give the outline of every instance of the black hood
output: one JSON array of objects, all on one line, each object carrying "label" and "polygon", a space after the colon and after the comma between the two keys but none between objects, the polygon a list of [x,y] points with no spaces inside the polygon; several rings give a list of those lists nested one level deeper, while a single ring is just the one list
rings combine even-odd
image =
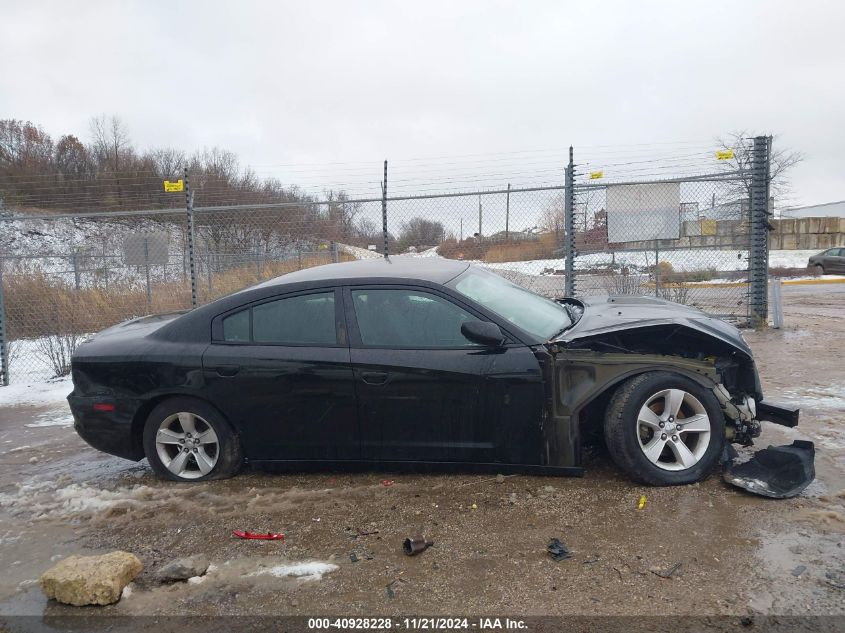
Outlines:
[{"label": "black hood", "polygon": [[652,297],[624,295],[581,300],[585,310],[582,316],[575,325],[557,337],[555,341],[568,342],[610,332],[667,325],[677,325],[684,326],[714,337],[731,345],[748,356],[752,356],[751,350],[736,327],[720,319],[710,316],[695,308]]}]

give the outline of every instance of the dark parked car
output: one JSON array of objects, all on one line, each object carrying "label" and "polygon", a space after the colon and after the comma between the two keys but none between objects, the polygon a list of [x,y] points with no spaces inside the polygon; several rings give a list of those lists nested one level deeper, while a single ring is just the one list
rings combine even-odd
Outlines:
[{"label": "dark parked car", "polygon": [[72,358],[73,391],[68,397],[78,433],[95,448],[136,461],[146,456],[157,475],[178,481],[228,477],[244,463],[390,468],[409,463],[542,473],[581,474],[581,438],[592,429],[602,430],[614,461],[636,480],[655,485],[688,483],[706,476],[721,457],[726,440],[747,443],[760,432],[759,418],[793,426],[798,413],[765,403],[750,349],[737,328],[694,309],[653,298],[627,296],[586,301],[545,299],[476,266],[452,260],[399,258],[334,264],[292,273],[241,291],[184,314],[142,317],[107,329],[81,345]]},{"label": "dark parked car", "polygon": [[821,274],[845,273],[845,247],[838,247],[829,249],[809,258],[808,267],[814,268]]}]

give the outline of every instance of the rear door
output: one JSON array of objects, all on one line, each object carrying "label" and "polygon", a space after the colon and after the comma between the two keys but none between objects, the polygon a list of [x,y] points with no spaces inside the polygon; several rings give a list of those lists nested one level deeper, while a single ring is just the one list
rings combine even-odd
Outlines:
[{"label": "rear door", "polygon": [[492,461],[495,453],[495,429],[481,417],[480,397],[493,352],[466,339],[460,332],[461,323],[480,318],[465,306],[459,305],[446,295],[429,288],[398,286],[358,286],[345,289],[344,297],[350,330],[351,358],[358,401],[363,459],[384,461]]},{"label": "rear door", "polygon": [[213,324],[212,343],[203,356],[203,374],[211,401],[236,425],[249,458],[256,460],[343,460],[360,458],[354,387],[340,291],[332,288],[297,293],[261,301],[229,312],[216,318]]}]

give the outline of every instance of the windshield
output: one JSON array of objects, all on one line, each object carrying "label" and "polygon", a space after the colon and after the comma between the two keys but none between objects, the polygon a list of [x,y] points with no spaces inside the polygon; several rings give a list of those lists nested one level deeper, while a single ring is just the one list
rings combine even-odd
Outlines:
[{"label": "windshield", "polygon": [[564,307],[557,303],[518,286],[495,274],[478,268],[470,268],[451,283],[458,292],[488,309],[525,331],[541,339],[546,340],[572,325],[572,321]]}]

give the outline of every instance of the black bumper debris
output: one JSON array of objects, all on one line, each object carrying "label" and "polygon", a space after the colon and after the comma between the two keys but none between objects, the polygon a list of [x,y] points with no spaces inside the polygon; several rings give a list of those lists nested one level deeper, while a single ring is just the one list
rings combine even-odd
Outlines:
[{"label": "black bumper debris", "polygon": [[789,427],[797,427],[799,418],[799,408],[795,406],[784,404],[763,401],[759,401],[756,406],[757,418],[766,421],[776,424]]},{"label": "black bumper debris", "polygon": [[794,497],[804,490],[815,478],[814,459],[814,446],[811,441],[795,440],[791,446],[771,446],[755,453],[749,461],[739,464],[728,466],[723,477],[726,482],[758,495],[780,499]]}]

